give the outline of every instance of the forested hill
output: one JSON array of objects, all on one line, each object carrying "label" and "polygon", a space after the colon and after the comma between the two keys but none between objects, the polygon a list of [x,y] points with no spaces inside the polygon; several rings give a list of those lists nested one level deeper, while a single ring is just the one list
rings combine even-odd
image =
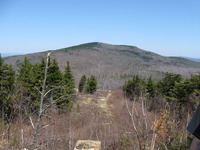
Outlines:
[{"label": "forested hill", "polygon": [[[99,88],[108,89],[114,88],[118,88],[123,85],[125,81],[133,77],[134,73],[140,75],[144,77],[149,77],[151,74],[154,78],[158,79],[162,78],[165,72],[169,72],[182,74],[184,76],[188,76],[193,73],[200,72],[200,63],[191,61],[183,58],[175,57],[167,57],[161,56],[152,52],[143,50],[134,46],[118,45],[113,45],[102,43],[95,42],[91,43],[83,44],[76,46],[55,50],[51,50],[51,59],[56,58],[59,64],[60,69],[63,70],[66,65],[66,62],[69,61],[77,84],[83,74],[88,75],[86,76],[94,75],[96,76],[99,84]],[[16,69],[23,60],[25,56],[33,63],[39,62],[43,56],[44,58],[49,51],[37,53],[30,54],[17,56],[6,57],[4,62],[10,64]]]}]

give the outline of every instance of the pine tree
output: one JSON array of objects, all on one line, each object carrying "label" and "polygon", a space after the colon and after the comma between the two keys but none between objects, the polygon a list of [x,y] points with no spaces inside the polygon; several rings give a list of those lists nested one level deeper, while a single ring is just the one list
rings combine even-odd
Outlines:
[{"label": "pine tree", "polygon": [[2,119],[10,119],[12,113],[13,105],[13,101],[12,97],[14,92],[14,87],[15,73],[12,68],[12,66],[10,66],[4,63],[4,61],[0,54],[0,104]]},{"label": "pine tree", "polygon": [[128,83],[127,81],[123,87],[123,91],[125,92],[126,96],[132,100],[133,100],[134,97],[138,97],[137,98],[141,96],[142,96],[142,95],[145,91],[146,86],[146,82],[140,77],[138,76],[140,75],[134,75],[132,80],[129,80]]},{"label": "pine tree", "polygon": [[178,102],[185,103],[188,101],[189,101],[189,95],[191,94],[191,90],[189,82],[188,81],[190,80],[186,80],[184,81],[176,82],[173,89],[173,95],[172,93],[173,99],[174,99],[178,101]]},{"label": "pine tree", "polygon": [[138,97],[142,96],[142,95],[145,91],[146,86],[146,82],[138,75],[137,75],[133,77],[134,90],[133,91],[134,95]]},{"label": "pine tree", "polygon": [[63,77],[63,85],[62,96],[64,96],[66,97],[62,99],[62,100],[57,103],[58,107],[62,108],[62,106],[68,106],[70,107],[72,105],[73,95],[75,91],[74,92],[75,84],[74,79],[71,69],[69,65],[69,62],[67,62],[67,67],[66,65]]},{"label": "pine tree", "polygon": [[34,79],[35,81],[34,80],[35,86],[37,86],[39,89],[41,86],[42,82],[44,78],[44,75],[46,63],[44,58],[42,58],[40,62],[34,65],[33,68]]},{"label": "pine tree", "polygon": [[86,89],[85,89],[87,93],[91,93],[92,95],[97,89],[97,81],[95,77],[95,76],[92,75],[87,81],[86,85]]},{"label": "pine tree", "polygon": [[190,84],[190,85],[194,92],[197,92],[195,93],[200,94],[200,73],[198,74],[191,75]]},{"label": "pine tree", "polygon": [[68,94],[73,94],[74,92],[75,84],[73,75],[71,69],[69,65],[69,62],[67,62],[67,67],[65,67],[64,77],[63,80],[64,78],[65,93]]},{"label": "pine tree", "polygon": [[[45,86],[46,92],[49,91],[47,97],[46,95],[44,103],[49,103],[54,100],[58,98],[63,95],[62,94],[63,77],[62,73],[59,68],[58,63],[55,58],[53,61],[50,61],[50,57],[48,57],[48,66],[47,73],[46,88]],[[44,58],[42,58],[40,62],[34,65],[33,64],[34,83],[35,89],[37,89],[34,93],[38,95],[37,99],[39,99],[39,91],[43,90],[42,89],[42,86],[41,86],[44,79],[44,75],[45,71],[46,63]]]},{"label": "pine tree", "polygon": [[78,90],[80,91],[78,92],[83,92],[86,82],[87,79],[85,75],[83,75],[80,80]]},{"label": "pine tree", "polygon": [[179,74],[170,73],[166,73],[164,78],[158,83],[158,87],[159,89],[163,94],[165,96],[169,98],[171,98],[169,97],[173,98],[173,92],[176,82],[178,82],[182,81],[182,76]]},{"label": "pine tree", "polygon": [[53,87],[61,85],[62,81],[63,78],[62,73],[59,68],[58,63],[55,58],[51,63],[50,61],[50,65],[48,69],[47,84],[49,87]]},{"label": "pine tree", "polygon": [[152,78],[152,77],[151,75],[148,79],[146,87],[146,90],[148,97],[153,98],[155,97],[156,91],[156,86]]},{"label": "pine tree", "polygon": [[56,60],[55,58],[53,61],[49,63],[50,67],[49,65],[47,77],[47,82],[46,84],[48,88],[46,89],[51,90],[50,95],[51,98],[53,98],[53,100],[59,98],[62,94],[62,89],[61,87],[63,83],[63,77],[62,73],[59,68],[58,63]]},{"label": "pine tree", "polygon": [[33,66],[27,58],[26,56],[24,59],[24,62],[20,64],[18,72],[18,75],[17,80],[24,86],[26,91],[28,95],[27,96],[29,96],[29,95],[31,92],[31,91],[33,84],[33,79],[34,81],[33,76],[34,78],[33,73]]},{"label": "pine tree", "polygon": [[18,86],[21,91],[19,91],[21,99],[24,103],[24,105],[27,105],[29,111],[32,111],[39,107],[39,103],[39,90],[38,88],[40,83],[38,83],[38,79],[37,81],[38,75],[35,73],[37,72],[36,69],[39,69],[35,66],[37,65],[32,65],[29,60],[25,56],[23,63],[20,64],[18,71],[17,82]]}]

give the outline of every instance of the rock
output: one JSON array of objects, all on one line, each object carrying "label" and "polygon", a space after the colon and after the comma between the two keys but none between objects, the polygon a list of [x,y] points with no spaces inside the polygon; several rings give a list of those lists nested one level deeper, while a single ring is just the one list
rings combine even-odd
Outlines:
[{"label": "rock", "polygon": [[100,150],[101,146],[101,142],[99,141],[85,140],[78,140],[74,149],[75,150]]}]

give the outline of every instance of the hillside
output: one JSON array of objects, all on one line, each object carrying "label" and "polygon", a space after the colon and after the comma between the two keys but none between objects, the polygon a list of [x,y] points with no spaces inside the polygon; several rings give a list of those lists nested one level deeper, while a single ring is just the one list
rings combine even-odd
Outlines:
[{"label": "hillside", "polygon": [[183,58],[196,62],[200,62],[200,58],[193,58],[187,57],[183,57]]},{"label": "hillside", "polygon": [[[143,50],[133,46],[117,45],[112,45],[103,43],[93,42],[94,43],[89,43],[71,47],[55,50],[51,50],[51,59],[56,58],[62,71],[66,65],[66,62],[69,61],[77,83],[83,74],[87,76],[92,74],[96,76],[98,80],[99,84],[99,88],[104,89],[118,88],[122,86],[125,81],[131,78],[134,74],[138,74],[144,76],[142,77],[147,77],[151,75],[157,79],[163,77],[164,72],[168,72],[179,73],[184,76],[188,76],[193,73],[200,71],[200,63],[194,62],[183,58],[175,57],[164,57],[154,53],[147,51]],[[44,52],[36,53],[26,55],[14,56],[5,58],[5,62],[12,65],[16,69],[23,60],[25,56],[33,63],[39,62],[42,57],[45,57],[48,51]]]}]

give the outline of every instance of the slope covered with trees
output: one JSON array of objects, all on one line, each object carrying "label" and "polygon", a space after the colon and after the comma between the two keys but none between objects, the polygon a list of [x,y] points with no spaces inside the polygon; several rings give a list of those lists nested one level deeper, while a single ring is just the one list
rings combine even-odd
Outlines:
[{"label": "slope covered with trees", "polygon": [[[84,73],[87,77],[93,75],[97,78],[98,82],[98,87],[101,89],[108,89],[117,88],[121,87],[126,80],[130,79],[137,74],[143,77],[148,78],[151,74],[155,79],[159,79],[163,78],[165,73],[168,72],[181,74],[184,77],[189,77],[193,73],[200,72],[200,63],[190,61],[184,58],[168,57],[161,56],[152,52],[143,50],[134,46],[117,45],[113,45],[102,43],[94,42],[61,49],[55,50],[51,50],[51,59],[55,58],[58,62],[59,68],[64,71],[66,64],[66,60],[68,60],[73,71],[75,82],[77,86],[79,81],[79,80]],[[14,56],[5,58],[5,62],[12,65],[16,70],[23,61],[24,56]],[[41,58],[46,56],[49,51],[44,52],[25,55],[30,61],[33,64],[40,62]]]}]

